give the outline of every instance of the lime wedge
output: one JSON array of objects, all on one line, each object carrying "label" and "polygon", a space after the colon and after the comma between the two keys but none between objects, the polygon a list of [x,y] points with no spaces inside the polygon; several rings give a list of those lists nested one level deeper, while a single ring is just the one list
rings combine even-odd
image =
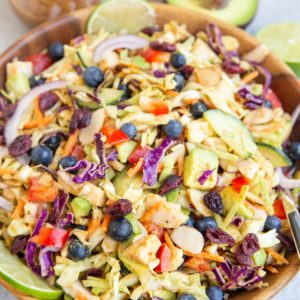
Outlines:
[{"label": "lime wedge", "polygon": [[129,33],[133,34],[139,32],[143,28],[155,25],[155,11],[153,7],[145,1],[141,0],[111,0],[99,5],[94,11],[88,20],[87,29],[88,34],[93,34],[98,33],[99,29],[103,27],[111,33],[119,32],[125,29]]},{"label": "lime wedge", "polygon": [[61,297],[63,293],[62,290],[50,287],[46,282],[33,273],[15,256],[11,254],[1,240],[0,245],[0,277],[6,281],[13,287],[24,294],[42,299],[57,299]]},{"label": "lime wedge", "polygon": [[280,58],[286,62],[296,64],[300,63],[300,23],[279,23],[267,26],[257,33],[257,38],[267,46]]}]

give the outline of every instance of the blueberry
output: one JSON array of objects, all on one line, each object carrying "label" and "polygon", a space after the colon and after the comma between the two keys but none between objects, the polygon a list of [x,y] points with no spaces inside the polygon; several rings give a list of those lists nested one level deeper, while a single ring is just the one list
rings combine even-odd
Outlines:
[{"label": "blueberry", "polygon": [[196,300],[196,299],[193,295],[185,293],[181,293],[183,294],[178,294],[176,298],[176,300]]},{"label": "blueberry", "polygon": [[195,217],[194,213],[191,212],[189,215],[188,219],[185,224],[186,225],[192,227],[196,226],[195,225]]},{"label": "blueberry", "polygon": [[183,128],[180,122],[175,120],[170,120],[164,127],[164,131],[167,136],[172,138],[176,138],[180,136],[183,130]]},{"label": "blueberry", "polygon": [[114,219],[110,221],[108,229],[108,233],[109,235],[113,240],[121,242],[124,241],[128,240],[132,234],[133,230],[132,225],[129,220],[128,220],[125,218],[117,218],[119,219]]},{"label": "blueberry", "polygon": [[186,63],[186,59],[184,55],[180,53],[175,53],[173,54],[172,54],[170,62],[173,67],[175,68],[179,68],[183,67]]},{"label": "blueberry", "polygon": [[89,67],[84,71],[83,76],[85,83],[90,87],[98,87],[98,86],[104,79],[104,75],[102,71],[98,68],[93,66],[91,67]]},{"label": "blueberry", "polygon": [[279,218],[275,216],[268,216],[266,220],[264,225],[264,229],[263,229],[265,232],[273,229],[276,229],[277,232],[279,232],[281,228],[281,222]]},{"label": "blueberry", "polygon": [[45,83],[46,79],[40,76],[39,76],[33,75],[35,76],[30,77],[29,81],[31,89],[32,88],[33,88],[37,86],[41,85]]},{"label": "blueberry", "polygon": [[272,102],[268,100],[265,100],[264,102],[264,106],[268,108],[272,109]]},{"label": "blueberry", "polygon": [[300,142],[294,142],[290,144],[289,143],[288,149],[288,153],[291,158],[295,160],[300,160]]},{"label": "blueberry", "polygon": [[59,42],[53,42],[48,48],[48,55],[55,61],[57,61],[63,58],[64,56],[64,47],[63,43]]},{"label": "blueberry", "polygon": [[60,144],[62,140],[62,139],[61,135],[57,135],[59,134],[52,136],[43,143],[54,152],[56,151]]},{"label": "blueberry", "polygon": [[120,84],[118,87],[118,89],[124,91],[124,93],[121,98],[120,101],[123,101],[128,99],[131,98],[132,94],[131,96],[131,90],[129,89],[129,85],[127,84]]},{"label": "blueberry", "polygon": [[58,165],[62,167],[64,169],[65,169],[75,166],[77,162],[77,159],[73,156],[67,156],[59,160]]},{"label": "blueberry", "polygon": [[52,163],[53,157],[53,153],[51,149],[44,145],[39,145],[32,149],[31,154],[31,158],[32,162],[34,165],[38,165],[40,164],[46,166],[47,166]]},{"label": "blueberry", "polygon": [[175,90],[177,91],[181,91],[183,88],[185,84],[185,80],[184,76],[180,73],[175,73],[175,77],[174,78],[176,83]]},{"label": "blueberry", "polygon": [[75,239],[69,244],[68,249],[68,255],[71,259],[75,261],[79,261],[84,259],[89,256],[89,251],[87,247],[82,244],[83,243],[76,239]]},{"label": "blueberry", "polygon": [[131,123],[126,123],[122,125],[121,128],[120,128],[122,132],[126,134],[129,138],[133,139],[137,134],[137,130],[136,126]]},{"label": "blueberry", "polygon": [[206,293],[209,299],[210,300],[222,300],[224,299],[224,295],[222,289],[220,287],[216,286],[211,286],[206,288]]},{"label": "blueberry", "polygon": [[198,118],[202,117],[203,113],[208,110],[208,108],[206,104],[202,101],[200,101],[191,105],[190,110],[191,113],[194,118]]},{"label": "blueberry", "polygon": [[211,217],[205,217],[203,218],[198,220],[195,225],[195,228],[204,235],[205,235],[206,232],[208,228],[217,228],[218,226],[215,220]]}]

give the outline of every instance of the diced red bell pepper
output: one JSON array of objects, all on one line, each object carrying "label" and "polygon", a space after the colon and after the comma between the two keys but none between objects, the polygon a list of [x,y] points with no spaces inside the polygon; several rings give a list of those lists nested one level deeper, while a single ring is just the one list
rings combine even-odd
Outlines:
[{"label": "diced red bell pepper", "polygon": [[82,147],[81,146],[77,144],[73,149],[71,153],[71,156],[73,156],[78,160],[82,160],[85,156],[85,154]]},{"label": "diced red bell pepper", "polygon": [[146,61],[150,63],[155,62],[169,62],[170,58],[170,53],[165,52],[151,49],[152,48],[150,48],[146,50],[142,52],[141,51],[141,56],[143,56]]},{"label": "diced red bell pepper", "polygon": [[276,199],[273,204],[274,212],[275,216],[276,216],[281,219],[287,219],[287,218],[283,204],[281,199]]},{"label": "diced red bell pepper", "polygon": [[31,202],[41,203],[50,202],[54,202],[58,194],[58,186],[57,184],[49,174],[45,174],[40,177],[34,177],[30,179],[29,185],[28,196],[28,200]]},{"label": "diced red bell pepper", "polygon": [[66,242],[67,242],[70,232],[62,229],[57,228],[53,228],[43,227],[37,235],[31,238],[31,241],[35,243],[43,246],[47,246],[56,247],[62,249]]},{"label": "diced red bell pepper", "polygon": [[208,261],[206,260],[205,259],[192,257],[185,261],[184,266],[185,266],[192,269],[196,270],[196,271],[201,273],[202,272],[210,271],[211,269]]},{"label": "diced red bell pepper", "polygon": [[102,133],[108,138],[116,129],[113,127],[108,126],[104,126],[101,130]]},{"label": "diced red bell pepper", "polygon": [[149,221],[150,222],[144,222],[143,225],[149,234],[153,234],[157,236],[161,241],[163,240],[164,232],[163,227],[160,226],[154,223]]},{"label": "diced red bell pepper", "polygon": [[171,264],[171,251],[169,247],[168,247],[166,243],[165,243],[161,245],[157,253],[157,257],[160,261],[159,265],[155,268],[155,271],[158,273],[168,272],[170,270]]},{"label": "diced red bell pepper", "polygon": [[111,145],[118,145],[130,140],[130,139],[123,131],[119,130],[115,130],[113,133],[108,136],[108,143]]},{"label": "diced red bell pepper", "polygon": [[280,101],[278,97],[272,89],[269,89],[267,93],[266,98],[268,100],[272,103],[272,108],[275,108],[282,107],[281,101]]},{"label": "diced red bell pepper", "polygon": [[239,193],[244,185],[249,185],[249,180],[246,178],[242,176],[236,178],[232,181],[232,185],[233,189]]},{"label": "diced red bell pepper", "polygon": [[53,61],[47,54],[43,53],[36,53],[26,58],[26,61],[28,61],[32,62],[33,66],[33,70],[34,74],[39,74],[43,71],[50,67],[53,63]]},{"label": "diced red bell pepper", "polygon": [[142,148],[140,145],[131,153],[131,154],[128,159],[129,162],[133,165],[135,165],[141,159],[139,158],[143,158],[148,151],[149,153],[150,149],[147,147]]}]

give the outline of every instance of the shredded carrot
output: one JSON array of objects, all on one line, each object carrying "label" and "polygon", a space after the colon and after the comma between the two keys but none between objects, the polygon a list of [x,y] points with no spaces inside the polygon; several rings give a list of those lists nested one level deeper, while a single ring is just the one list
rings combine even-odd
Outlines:
[{"label": "shredded carrot", "polygon": [[101,225],[101,228],[103,232],[107,232],[108,228],[111,218],[111,216],[109,215],[105,215],[103,219],[103,221]]},{"label": "shredded carrot", "polygon": [[192,257],[185,261],[184,266],[185,266],[189,268],[193,269],[200,273],[204,272],[211,271],[211,268],[208,261],[202,258],[200,258]]},{"label": "shredded carrot", "polygon": [[13,212],[11,216],[13,220],[14,219],[17,219],[21,217],[23,213],[25,204],[25,201],[21,199],[18,203]]},{"label": "shredded carrot", "polygon": [[265,269],[271,273],[275,274],[279,273],[279,270],[276,268],[270,265],[266,266]]},{"label": "shredded carrot", "polygon": [[35,102],[34,103],[34,113],[36,121],[41,122],[43,119],[43,114],[41,110],[40,111],[39,98],[36,98]]},{"label": "shredded carrot", "polygon": [[175,251],[175,247],[167,231],[164,231],[164,238],[166,243],[170,249],[172,254],[172,257]]},{"label": "shredded carrot", "polygon": [[163,164],[159,164],[157,168],[157,172],[160,173],[162,172],[164,165]]},{"label": "shredded carrot", "polygon": [[87,228],[88,236],[91,236],[94,231],[95,233],[95,231],[100,224],[100,220],[97,218],[93,218],[89,221],[88,226],[88,230]]},{"label": "shredded carrot", "polygon": [[136,165],[131,168],[127,171],[127,175],[131,178],[134,176],[141,170],[143,162],[143,158],[140,158]]},{"label": "shredded carrot", "polygon": [[250,82],[254,80],[257,76],[258,78],[259,72],[257,71],[253,71],[242,78],[243,83],[245,83],[245,84]]},{"label": "shredded carrot", "polygon": [[24,129],[28,129],[39,128],[46,126],[54,121],[54,116],[47,116],[41,120],[35,119],[37,120],[30,121],[26,123],[23,127]]},{"label": "shredded carrot", "polygon": [[274,259],[276,259],[276,261],[282,264],[289,264],[288,260],[286,259],[281,255],[273,249],[272,248],[268,248],[267,247],[266,252],[272,256],[273,256]]},{"label": "shredded carrot", "polygon": [[202,252],[198,254],[194,254],[187,251],[184,251],[184,253],[185,255],[197,258],[200,258],[213,261],[220,262],[225,262],[225,261],[224,257],[218,255],[212,254],[208,252]]},{"label": "shredded carrot", "polygon": [[72,134],[70,135],[65,145],[63,152],[63,156],[69,156],[77,142],[79,134],[79,130],[77,130]]},{"label": "shredded carrot", "polygon": [[17,171],[16,170],[8,169],[0,169],[0,175],[10,175],[11,174],[12,175],[17,173]]},{"label": "shredded carrot", "polygon": [[178,176],[182,176],[183,172],[184,162],[184,157],[182,156],[181,155],[178,159]]},{"label": "shredded carrot", "polygon": [[192,98],[188,99],[184,99],[184,102],[189,105],[197,103],[199,100],[200,99],[195,98]]},{"label": "shredded carrot", "polygon": [[175,97],[179,95],[179,93],[175,91],[171,90],[167,90],[165,93],[165,95],[171,97]]},{"label": "shredded carrot", "polygon": [[149,221],[152,216],[158,209],[161,203],[159,202],[153,206],[146,211],[141,218],[140,221],[143,222]]}]

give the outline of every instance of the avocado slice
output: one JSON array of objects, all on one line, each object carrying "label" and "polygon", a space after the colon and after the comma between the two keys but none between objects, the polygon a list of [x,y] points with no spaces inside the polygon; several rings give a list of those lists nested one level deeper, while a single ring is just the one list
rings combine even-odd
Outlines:
[{"label": "avocado slice", "polygon": [[288,156],[280,149],[268,144],[262,143],[257,143],[258,149],[263,156],[270,161],[275,168],[280,167],[286,167],[292,165],[292,162]]},{"label": "avocado slice", "polygon": [[180,6],[186,8],[213,16],[231,24],[243,27],[249,24],[254,17],[258,7],[259,0],[229,0],[227,5],[222,8],[216,9],[211,9],[207,8],[207,0],[184,0],[186,1],[178,0],[168,0],[169,4]]},{"label": "avocado slice", "polygon": [[237,154],[241,157],[245,159],[249,158],[257,151],[257,147],[250,132],[244,123],[238,118],[232,115],[223,112],[223,111],[215,109],[207,110],[203,115],[204,119],[207,121],[212,128],[229,147]]}]

